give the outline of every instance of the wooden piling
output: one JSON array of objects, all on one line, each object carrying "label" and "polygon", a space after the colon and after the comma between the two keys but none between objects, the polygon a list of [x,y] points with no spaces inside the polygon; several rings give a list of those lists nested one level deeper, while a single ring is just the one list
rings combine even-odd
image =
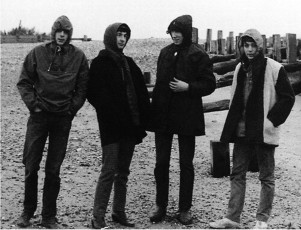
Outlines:
[{"label": "wooden piling", "polygon": [[301,59],[301,39],[297,39],[297,55],[299,58],[300,61]]},{"label": "wooden piling", "polygon": [[281,43],[280,36],[279,34],[275,34],[274,36],[273,34],[273,59],[279,62],[281,62]]},{"label": "wooden piling", "polygon": [[229,37],[227,37],[227,54],[232,54],[234,51],[234,41],[233,32],[229,32]]},{"label": "wooden piling", "polygon": [[193,43],[198,44],[198,29],[194,27],[192,27],[192,41]]},{"label": "wooden piling", "polygon": [[288,33],[286,35],[286,47],[287,61],[288,63],[292,63],[296,62],[297,58],[297,45],[296,34],[292,34]]},{"label": "wooden piling", "polygon": [[205,48],[206,52],[210,52],[210,45],[212,38],[212,29],[207,29],[207,34]]},{"label": "wooden piling", "polygon": [[217,54],[221,54],[224,55],[225,51],[225,40],[223,38],[223,32],[222,30],[218,30],[217,39]]},{"label": "wooden piling", "polygon": [[263,54],[265,55],[267,52],[267,42],[266,35],[262,35],[263,43]]}]

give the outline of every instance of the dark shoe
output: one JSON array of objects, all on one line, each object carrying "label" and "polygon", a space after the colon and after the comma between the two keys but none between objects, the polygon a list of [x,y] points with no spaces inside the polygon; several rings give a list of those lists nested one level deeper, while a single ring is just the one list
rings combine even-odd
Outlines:
[{"label": "dark shoe", "polygon": [[30,219],[34,216],[29,214],[30,213],[23,212],[22,213],[18,220],[17,221],[17,225],[22,228],[28,227],[31,223],[30,224]]},{"label": "dark shoe", "polygon": [[106,225],[104,217],[97,218],[93,217],[92,221],[91,219],[91,224],[93,229],[101,229],[106,227]]},{"label": "dark shoe", "polygon": [[192,217],[190,211],[180,211],[179,215],[177,217],[178,221],[184,225],[188,225],[192,224]]},{"label": "dark shoe", "polygon": [[57,220],[55,217],[50,217],[44,218],[46,217],[42,217],[41,226],[42,226],[48,229],[58,229],[62,228],[58,225]]},{"label": "dark shoe", "polygon": [[150,219],[150,221],[156,223],[162,221],[162,220],[166,215],[166,208],[160,207],[161,206],[156,206],[156,207],[155,211],[151,214]]},{"label": "dark shoe", "polygon": [[133,223],[129,222],[127,218],[125,213],[123,212],[114,212],[113,211],[112,216],[113,221],[114,221],[124,226],[130,227],[134,227],[136,225]]}]

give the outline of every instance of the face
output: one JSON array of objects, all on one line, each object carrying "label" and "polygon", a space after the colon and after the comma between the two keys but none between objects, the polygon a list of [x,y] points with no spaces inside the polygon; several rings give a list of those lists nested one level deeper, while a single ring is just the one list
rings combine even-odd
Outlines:
[{"label": "face", "polygon": [[174,44],[177,45],[181,45],[183,41],[184,38],[182,33],[181,32],[171,31],[171,36]]},{"label": "face", "polygon": [[249,60],[253,59],[258,53],[258,48],[255,42],[250,42],[246,41],[248,42],[244,42],[243,49],[244,47],[244,51],[246,55]]},{"label": "face", "polygon": [[69,35],[68,36],[68,31],[64,30],[57,30],[55,34],[55,40],[58,45],[61,46],[65,44],[67,40]]},{"label": "face", "polygon": [[117,38],[116,40],[118,49],[123,49],[125,47],[128,37],[127,33],[126,32],[122,32],[118,31],[117,34],[116,38]]}]

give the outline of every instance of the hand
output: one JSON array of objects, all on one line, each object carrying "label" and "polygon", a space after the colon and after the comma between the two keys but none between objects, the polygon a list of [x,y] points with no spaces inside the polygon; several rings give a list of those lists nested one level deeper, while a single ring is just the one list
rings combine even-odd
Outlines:
[{"label": "hand", "polygon": [[39,108],[40,107],[35,107],[34,112],[41,112],[43,110]]},{"label": "hand", "polygon": [[172,80],[174,81],[170,81],[169,85],[170,89],[174,92],[181,92],[188,91],[189,87],[189,86],[186,82],[179,80],[175,78]]}]

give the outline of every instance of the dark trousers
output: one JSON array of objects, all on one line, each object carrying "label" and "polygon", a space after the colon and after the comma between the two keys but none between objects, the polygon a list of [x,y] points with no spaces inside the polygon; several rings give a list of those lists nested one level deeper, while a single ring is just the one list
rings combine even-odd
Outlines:
[{"label": "dark trousers", "polygon": [[109,200],[113,185],[114,184],[113,211],[114,212],[125,212],[126,198],[128,177],[130,173],[130,166],[135,146],[136,140],[133,138],[125,138],[116,143],[110,144],[102,147],[102,166],[101,171],[96,188],[94,203],[93,214],[94,218],[104,217],[106,212]]},{"label": "dark trousers", "polygon": [[37,113],[32,113],[29,118],[27,125],[27,129],[23,157],[23,163],[25,166],[25,188],[24,211],[31,215],[33,215],[37,208],[38,190],[38,172],[40,168],[40,163],[42,159],[44,147],[48,136],[49,138],[48,151],[46,160],[45,171],[45,178],[43,192],[43,200],[42,217],[54,217],[56,214],[56,202],[60,188],[60,168],[64,159],[66,151],[68,139],[72,121],[72,117],[68,115],[62,116],[55,115],[44,112],[39,112]]},{"label": "dark trousers", "polygon": [[240,218],[243,208],[245,200],[246,184],[246,174],[248,170],[249,164],[253,154],[256,154],[258,162],[259,172],[259,179],[261,182],[261,189],[258,208],[257,210],[256,217],[257,220],[267,222],[270,216],[271,212],[275,189],[275,180],[274,176],[275,162],[274,155],[275,151],[275,147],[261,144],[235,143],[233,151],[233,167],[232,172],[230,177],[231,181],[231,193],[228,207],[228,211],[226,217],[236,222],[240,222]]},{"label": "dark trousers", "polygon": [[[192,205],[192,201],[194,180],[194,170],[193,161],[195,150],[195,136],[178,135],[179,147],[180,169],[180,180],[179,203],[179,211],[186,211],[190,209]],[[171,150],[172,142],[173,138],[173,134],[155,132],[156,158],[156,164],[154,172],[155,176],[157,193],[156,196],[156,204],[161,207],[166,208],[168,204],[169,184],[169,173]]]}]

